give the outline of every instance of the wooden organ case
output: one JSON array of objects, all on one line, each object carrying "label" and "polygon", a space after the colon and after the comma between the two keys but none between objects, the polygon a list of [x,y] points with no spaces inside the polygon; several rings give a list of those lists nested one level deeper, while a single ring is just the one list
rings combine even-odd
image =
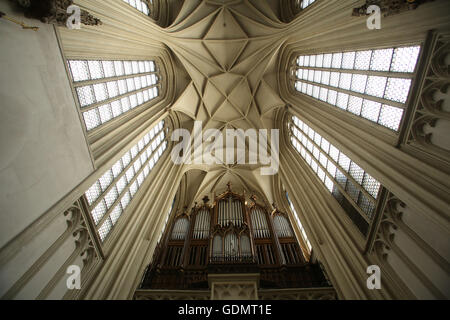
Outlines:
[{"label": "wooden organ case", "polygon": [[255,196],[250,197],[252,204],[246,205],[245,196],[234,193],[228,183],[228,190],[217,197],[211,206],[206,196],[202,205],[195,205],[189,214],[186,206],[183,212],[175,215],[155,251],[152,262],[148,267],[141,283],[140,289],[170,289],[185,290],[208,289],[208,274],[229,274],[258,273],[260,277],[260,287],[269,289],[276,288],[313,288],[330,286],[319,265],[306,261],[295,235],[287,215],[276,208],[269,212],[265,206],[258,204]]}]

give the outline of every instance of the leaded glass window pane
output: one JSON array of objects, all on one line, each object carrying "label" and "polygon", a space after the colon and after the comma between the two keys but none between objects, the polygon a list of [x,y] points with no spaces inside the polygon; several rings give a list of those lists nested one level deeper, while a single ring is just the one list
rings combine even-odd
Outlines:
[{"label": "leaded glass window pane", "polygon": [[[310,96],[323,102],[398,132],[410,90],[414,71],[420,51],[420,46],[409,46],[411,47],[390,48],[360,51],[338,52],[300,56],[296,59],[298,67],[296,74],[295,87],[297,91]],[[355,95],[349,94],[354,91]],[[335,88],[331,90],[328,86]]]},{"label": "leaded glass window pane", "polygon": [[[127,152],[108,170],[85,192],[85,196],[89,205],[90,212],[96,226],[100,238],[103,242],[121,215],[123,211],[129,204],[140,188],[149,174],[151,170],[167,147],[166,135],[166,131],[164,127],[164,121],[161,121],[152,128]],[[157,143],[157,150],[148,155],[147,152],[148,147],[155,142]],[[150,165],[149,155],[152,157],[152,164]],[[151,139],[150,132],[154,133]]]},{"label": "leaded glass window pane", "polygon": [[[127,61],[97,60],[68,60],[68,63],[80,105],[85,111],[83,111],[83,117],[87,131],[89,131],[111,120],[120,116],[124,113],[153,99],[159,95],[159,90],[156,86],[159,81],[159,77],[154,74],[144,74],[155,71],[155,65],[154,61]],[[94,84],[83,85],[83,81],[87,81],[92,79]],[[113,79],[116,77],[122,77],[127,75],[127,79]]]},{"label": "leaded glass window pane", "polygon": [[[360,224],[371,220],[375,211],[376,201],[381,185],[377,180],[367,173],[355,162],[297,117],[293,116],[290,124],[291,140],[293,146],[310,167],[329,192],[333,194],[337,201],[342,204],[346,201],[348,205],[343,205],[350,218],[354,221],[357,227],[360,228]],[[373,114],[369,117],[375,118],[376,114],[380,112],[381,104],[364,100],[363,104],[369,104]],[[358,213],[363,217],[358,218],[354,215]],[[348,204],[354,207],[354,209],[349,209]]]}]

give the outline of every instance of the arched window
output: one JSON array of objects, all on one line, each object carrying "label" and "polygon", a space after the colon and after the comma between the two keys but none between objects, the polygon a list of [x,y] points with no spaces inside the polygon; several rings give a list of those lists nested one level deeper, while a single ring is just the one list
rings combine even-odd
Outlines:
[{"label": "arched window", "polygon": [[194,239],[206,239],[209,237],[210,225],[210,213],[208,209],[204,208],[203,208],[198,211],[198,212],[195,219],[195,223],[194,227],[193,236]]},{"label": "arched window", "polygon": [[172,204],[167,214],[166,215],[163,227],[160,234],[158,238],[158,244],[161,239],[163,235],[166,228],[167,224],[169,220],[170,215],[174,207],[176,199],[176,196],[175,196],[172,202]]},{"label": "arched window", "polygon": [[243,222],[243,213],[242,202],[237,199],[233,199],[231,196],[226,199],[220,200],[218,207],[218,223],[222,226],[226,226],[231,223],[236,226],[241,226]]},{"label": "arched window", "polygon": [[293,213],[299,227],[302,237],[308,248],[308,251],[311,252],[312,247],[310,242],[306,234],[306,232],[301,222],[297,212],[292,202],[290,201],[288,193],[286,191],[286,196],[291,210]]},{"label": "arched window", "polygon": [[256,206],[252,209],[251,214],[251,218],[253,229],[253,234],[255,238],[269,238],[270,234],[268,226],[265,212],[260,208]]},{"label": "arched window", "polygon": [[[150,11],[147,1],[137,0],[122,0],[138,10],[139,11],[146,15],[149,15]],[[152,0],[148,1],[152,4]]]},{"label": "arched window", "polygon": [[284,238],[293,237],[293,234],[292,229],[288,220],[285,216],[280,214],[276,214],[273,218],[275,234],[280,238]]},{"label": "arched window", "polygon": [[189,220],[185,217],[181,217],[176,220],[176,221],[173,228],[171,236],[171,240],[185,240],[186,237],[189,229]]},{"label": "arched window", "polygon": [[338,201],[362,233],[366,235],[370,223],[374,215],[378,195],[381,185],[377,180],[363,170],[358,164],[353,161],[337,148],[297,117],[293,116],[290,123],[291,141],[294,147]]},{"label": "arched window", "polygon": [[156,125],[143,137],[108,170],[85,192],[85,196],[88,203],[90,212],[97,229],[101,241],[104,241],[123,212],[127,207],[167,147],[166,133],[163,120]]},{"label": "arched window", "polygon": [[315,2],[317,0],[296,0],[297,5],[302,9],[304,9]]},{"label": "arched window", "polygon": [[77,94],[87,132],[103,124],[153,99],[159,95],[159,78],[154,61],[102,60],[67,60],[71,73],[74,87]]},{"label": "arched window", "polygon": [[296,61],[296,76],[295,87],[297,91],[358,116],[398,132],[405,109],[421,46],[410,46],[408,47],[401,47],[359,51],[336,52],[312,55],[299,55]]}]

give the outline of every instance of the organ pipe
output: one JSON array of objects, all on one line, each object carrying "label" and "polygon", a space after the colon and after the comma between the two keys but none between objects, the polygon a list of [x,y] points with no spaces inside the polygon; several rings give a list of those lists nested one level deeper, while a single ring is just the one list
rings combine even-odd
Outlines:
[{"label": "organ pipe", "polygon": [[187,230],[188,232],[189,223],[188,219],[183,217],[184,218],[179,218],[175,223],[173,229],[171,239],[174,240],[183,240],[186,238]]},{"label": "organ pipe", "polygon": [[232,223],[236,226],[241,226],[243,222],[243,209],[242,204],[240,200],[233,199],[230,196],[227,200],[223,200],[219,201],[218,206],[218,223],[222,226],[226,226],[230,223]]},{"label": "organ pipe", "polygon": [[222,255],[222,249],[223,251],[222,244],[222,237],[219,235],[215,235],[213,241],[213,257],[218,257]]},{"label": "organ pipe", "polygon": [[241,235],[240,242],[241,254],[243,257],[247,257],[251,256],[251,246],[249,237],[246,235]]},{"label": "organ pipe", "polygon": [[274,218],[274,225],[275,231],[278,237],[282,238],[285,237],[292,237],[292,231],[289,224],[288,220],[284,216],[280,215],[276,215]]},{"label": "organ pipe", "polygon": [[237,255],[238,251],[237,237],[236,234],[232,233],[228,233],[225,238],[224,240],[225,242],[225,252],[224,252],[226,257],[233,257]]},{"label": "organ pipe", "polygon": [[207,239],[209,235],[210,223],[210,214],[208,209],[207,209],[202,208],[198,213],[195,221],[193,237],[195,239]]},{"label": "organ pipe", "polygon": [[256,207],[252,210],[251,219],[252,217],[253,228],[254,234],[256,238],[266,238],[270,237],[270,234],[266,218],[265,219],[265,214],[261,208]]}]

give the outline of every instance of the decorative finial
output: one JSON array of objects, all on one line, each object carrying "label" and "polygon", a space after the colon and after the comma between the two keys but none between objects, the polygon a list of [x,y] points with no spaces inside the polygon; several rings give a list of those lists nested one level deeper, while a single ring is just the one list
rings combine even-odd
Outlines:
[{"label": "decorative finial", "polygon": [[231,182],[228,182],[227,185],[227,191],[231,191]]},{"label": "decorative finial", "polygon": [[253,204],[256,204],[257,196],[254,194],[250,196],[251,201],[252,199]]},{"label": "decorative finial", "polygon": [[203,200],[204,204],[207,204],[209,201],[210,200],[208,196],[206,195],[207,196],[203,197],[202,202]]}]

